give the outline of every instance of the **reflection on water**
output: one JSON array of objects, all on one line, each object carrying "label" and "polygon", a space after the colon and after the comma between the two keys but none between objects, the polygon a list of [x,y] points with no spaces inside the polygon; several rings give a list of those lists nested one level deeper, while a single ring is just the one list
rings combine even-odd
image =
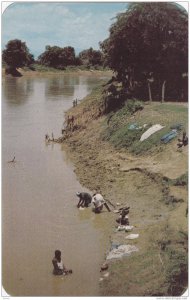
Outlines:
[{"label": "reflection on water", "polygon": [[73,77],[68,75],[67,77],[57,77],[49,78],[48,82],[47,80],[46,83],[45,90],[45,94],[48,99],[50,98],[56,100],[55,96],[65,96],[65,95],[69,96],[73,96],[74,94],[75,86],[79,84],[79,77]]},{"label": "reflection on water", "polygon": [[29,97],[33,91],[33,80],[29,79],[24,80],[24,81],[20,78],[9,77],[2,81],[3,84],[2,93],[3,100],[4,99],[8,101],[6,102],[10,105],[14,104],[14,103],[18,104],[26,101]]},{"label": "reflection on water", "polygon": [[[2,96],[2,270],[3,286],[8,294],[16,296],[98,296],[98,284],[100,267],[107,244],[102,228],[109,225],[109,214],[105,213],[98,216],[92,213],[91,208],[80,211],[76,208],[77,201],[76,192],[86,190],[77,180],[71,163],[59,144],[51,144],[47,146],[44,141],[45,134],[53,132],[55,137],[59,135],[63,121],[64,111],[71,107],[75,98],[81,99],[88,94],[93,87],[97,85],[96,78],[88,78],[80,76],[75,76],[27,78],[7,78],[3,80]],[[64,264],[74,271],[72,275],[64,278],[52,276],[52,260],[55,249],[62,249]],[[10,164],[6,162],[16,156],[16,164]]]}]

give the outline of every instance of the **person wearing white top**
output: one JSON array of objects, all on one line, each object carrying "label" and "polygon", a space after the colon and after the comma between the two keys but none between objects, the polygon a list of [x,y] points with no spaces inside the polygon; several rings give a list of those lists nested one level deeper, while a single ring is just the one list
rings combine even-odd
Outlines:
[{"label": "person wearing white top", "polygon": [[52,263],[54,267],[53,274],[56,275],[65,275],[69,273],[72,273],[72,270],[68,269],[67,270],[63,263],[61,257],[61,251],[59,250],[55,250],[55,256],[52,261]]},{"label": "person wearing white top", "polygon": [[93,194],[92,201],[93,205],[94,203],[95,209],[95,213],[100,213],[103,208],[103,206],[105,203],[105,201],[102,195],[98,193],[94,195]]}]

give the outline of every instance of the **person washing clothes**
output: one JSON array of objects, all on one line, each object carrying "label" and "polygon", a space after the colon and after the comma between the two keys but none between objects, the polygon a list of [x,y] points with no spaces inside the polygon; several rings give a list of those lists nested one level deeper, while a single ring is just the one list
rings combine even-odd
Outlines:
[{"label": "person washing clothes", "polygon": [[93,205],[94,203],[95,211],[94,209],[95,213],[100,213],[102,211],[104,204],[105,206],[109,212],[111,211],[104,199],[102,195],[99,193],[97,193],[93,195],[92,200]]},{"label": "person washing clothes", "polygon": [[77,205],[78,209],[80,207],[88,207],[90,204],[92,200],[92,196],[88,193],[84,192],[77,192],[76,194],[78,198],[79,196],[79,201]]},{"label": "person washing clothes", "polygon": [[116,219],[116,222],[120,224],[121,225],[129,225],[129,223],[128,216],[130,207],[128,207],[122,210],[118,219]]}]

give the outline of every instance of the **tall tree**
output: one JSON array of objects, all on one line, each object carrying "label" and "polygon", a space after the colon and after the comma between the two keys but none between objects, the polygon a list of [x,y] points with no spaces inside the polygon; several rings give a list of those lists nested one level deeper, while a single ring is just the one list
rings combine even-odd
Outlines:
[{"label": "tall tree", "polygon": [[152,83],[156,82],[160,87],[163,102],[165,98],[165,90],[168,82],[173,81],[174,86],[176,82],[176,78],[182,78],[182,74],[187,73],[188,41],[188,19],[186,11],[180,7],[172,3],[152,3],[134,3],[130,4],[126,12],[118,15],[115,23],[111,26],[109,38],[100,44],[108,65],[117,73],[118,80],[131,91],[135,90],[136,82],[146,84],[150,99],[152,98],[151,87]]},{"label": "tall tree", "polygon": [[28,66],[34,62],[34,58],[32,54],[30,53],[28,47],[27,49],[26,43],[21,41],[22,40],[14,39],[16,40],[11,40],[7,43],[6,48],[7,49],[3,50],[2,57],[2,59],[9,67],[14,69],[25,66]]}]

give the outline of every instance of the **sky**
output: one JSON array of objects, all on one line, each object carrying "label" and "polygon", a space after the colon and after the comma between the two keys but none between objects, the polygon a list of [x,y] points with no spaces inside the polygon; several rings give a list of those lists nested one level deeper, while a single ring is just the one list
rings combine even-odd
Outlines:
[{"label": "sky", "polygon": [[47,45],[64,47],[69,46],[73,46],[77,54],[83,50],[91,47],[96,50],[99,49],[99,42],[105,40],[109,35],[109,29],[111,24],[115,22],[114,19],[118,13],[126,11],[127,7],[127,2],[14,2],[5,9],[2,16],[2,48],[4,49],[8,41],[14,39],[19,39],[24,42],[25,42],[30,52],[37,58],[40,54],[44,52]]},{"label": "sky", "polygon": [[[2,49],[4,49],[8,41],[14,39],[19,39],[23,42],[25,42],[31,54],[32,54],[37,58],[40,54],[44,52],[47,45],[54,46],[65,47],[70,46],[74,47],[76,54],[85,49],[89,49],[91,47],[96,50],[99,49],[99,42],[105,40],[109,35],[109,28],[116,20],[115,18],[118,13],[126,11],[129,2],[85,2],[75,1],[77,2],[65,1],[58,2],[54,1],[48,2],[42,2],[36,1],[32,2],[28,1],[19,1],[15,0],[14,3],[3,1],[5,7],[9,4],[2,14],[2,27],[1,31],[2,37]],[[179,3],[188,9],[188,1],[183,1]]]}]

